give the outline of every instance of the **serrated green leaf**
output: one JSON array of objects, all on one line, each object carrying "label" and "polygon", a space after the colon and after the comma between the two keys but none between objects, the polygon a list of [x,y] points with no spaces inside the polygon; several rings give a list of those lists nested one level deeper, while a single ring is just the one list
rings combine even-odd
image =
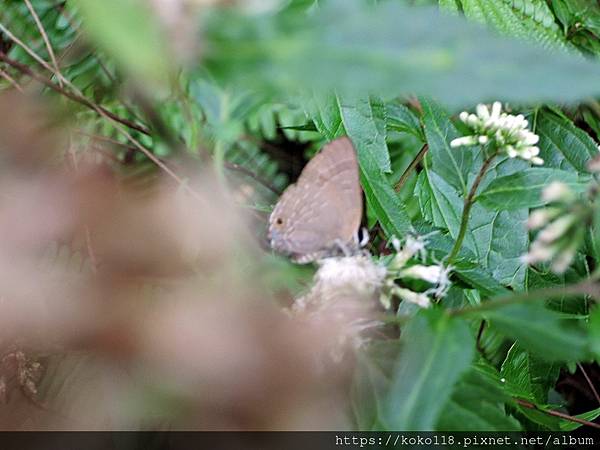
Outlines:
[{"label": "serrated green leaf", "polygon": [[[573,271],[568,271],[563,274],[558,275],[551,272],[540,272],[530,268],[527,277],[527,289],[531,290],[554,287],[561,288],[570,284],[574,284],[580,281],[581,276]],[[562,313],[571,314],[587,315],[588,311],[588,301],[584,300],[580,297],[566,296],[549,299],[545,303],[548,308]]]},{"label": "serrated green leaf", "polygon": [[549,310],[534,302],[530,301],[526,303],[508,305],[485,314],[494,327],[508,337],[518,340],[521,346],[535,353],[545,360],[550,361],[579,361],[588,355],[588,340],[584,332],[577,323],[564,319],[562,314]]},{"label": "serrated green leaf", "polygon": [[517,420],[506,413],[504,405],[512,400],[504,391],[499,375],[495,369],[487,364],[480,362],[472,367],[461,379],[456,386],[450,402],[444,407],[445,412],[440,418],[436,427],[437,431],[517,431],[522,428]]},{"label": "serrated green leaf", "polygon": [[588,161],[598,154],[598,147],[590,136],[567,119],[551,112],[547,111],[543,111],[538,114],[535,131],[540,137],[539,148],[540,146],[540,155],[544,160],[544,166],[579,172],[587,172],[586,165]]},{"label": "serrated green leaf", "polygon": [[[427,140],[430,147],[431,167],[426,166],[419,176],[416,192],[424,218],[436,226],[446,228],[454,239],[458,236],[462,214],[465,193],[476,176],[482,163],[482,156],[480,150],[471,148],[452,149],[449,145],[450,140],[458,134],[446,113],[432,101],[422,99],[424,113],[423,118]],[[524,285],[525,267],[520,256],[527,251],[528,238],[524,225],[527,215],[527,210],[523,208],[510,211],[490,211],[476,203],[472,208],[463,245],[474,253],[479,264],[490,271],[495,278],[502,283],[520,288]],[[491,166],[479,189],[485,189],[487,184],[496,176],[520,172],[523,167],[523,162],[504,158]],[[523,232],[515,235],[517,229]]]},{"label": "serrated green leaf", "polygon": [[[466,248],[463,247],[459,253],[459,256],[453,265],[454,269],[453,271],[461,280],[479,291],[484,298],[506,295],[509,291],[497,281],[484,269],[476,261],[475,255]],[[427,248],[436,258],[441,259],[450,252],[453,245],[453,241],[449,236],[445,235],[440,232],[434,233],[432,228],[422,223],[414,223],[416,231],[422,235],[428,235],[427,242]]]},{"label": "serrated green leaf", "polygon": [[394,236],[398,237],[406,235],[411,229],[410,220],[396,193],[385,176],[379,169],[376,162],[368,152],[363,152],[362,156],[359,149],[359,158],[361,182],[363,186],[367,202],[374,212],[383,229],[388,237]]},{"label": "serrated green leaf", "polygon": [[[463,202],[451,186],[441,177],[437,173],[426,169],[420,172],[415,192],[418,196],[421,210],[423,215],[432,225],[446,229],[450,232],[450,236],[454,239],[457,237],[460,225]],[[472,235],[472,233],[467,233],[464,244],[467,248],[476,253],[477,247]]]},{"label": "serrated green leaf", "polygon": [[425,138],[421,129],[421,125],[417,116],[406,106],[395,101],[386,104],[386,113],[387,119],[386,123],[388,129],[411,134],[424,143]]},{"label": "serrated green leaf", "polygon": [[585,192],[592,177],[580,176],[568,171],[549,168],[530,168],[513,174],[497,178],[491,181],[482,193],[477,196],[477,201],[488,208],[502,210],[512,210],[520,208],[532,208],[541,206],[545,204],[541,197],[542,189],[552,182],[559,181],[567,185],[576,192]]},{"label": "serrated green leaf", "polygon": [[474,339],[466,322],[449,317],[441,311],[425,310],[416,315],[403,331],[400,341],[401,351],[393,373],[385,416],[381,419],[389,429],[405,431],[418,431],[433,430],[445,404],[449,399],[456,383],[467,369],[474,355]]},{"label": "serrated green leaf", "polygon": [[502,33],[512,36],[535,41],[546,47],[567,49],[569,46],[553,19],[552,13],[542,0],[526,0],[521,8],[517,3],[510,5],[503,1],[491,0],[462,0],[463,11],[466,17],[491,26]]},{"label": "serrated green leaf", "polygon": [[307,109],[306,113],[313,121],[317,130],[322,134],[327,137],[328,140],[332,140],[344,134],[344,127],[341,116],[337,99],[335,95],[330,94],[328,95],[314,95],[305,102]]},{"label": "serrated green leaf", "polygon": [[548,393],[549,389],[554,387],[559,375],[560,368],[560,364],[545,361],[541,359],[534,354],[523,349],[515,342],[511,347],[501,367],[501,375],[504,380],[506,390],[512,396],[531,401],[537,404],[545,404],[548,400]]},{"label": "serrated green leaf", "polygon": [[[353,139],[358,155],[361,181],[369,210],[373,211],[388,236],[403,236],[411,229],[410,220],[399,198],[381,169],[378,161],[373,153],[373,147],[371,143],[381,138],[381,122],[370,124],[373,126],[364,127],[359,116],[352,114],[343,117],[341,106],[337,104],[337,100],[334,96],[312,102],[308,112],[318,130],[330,140],[334,139],[345,133],[351,137],[355,136],[357,140]],[[334,100],[337,109],[334,109]]]},{"label": "serrated green leaf", "polygon": [[452,123],[451,123],[447,114],[439,105],[425,98],[420,99],[423,110],[423,121],[425,133],[429,147],[429,155],[432,161],[432,169],[436,172],[456,189],[458,193],[464,196],[467,192],[467,184],[469,171],[472,169],[473,161],[473,152],[468,150],[460,149],[454,149],[450,147],[450,141],[458,136],[458,132]]},{"label": "serrated green leaf", "polygon": [[[567,431],[572,431],[582,426],[582,424],[568,420],[564,419],[559,419],[559,427],[560,431],[569,432]],[[592,421],[600,416],[600,408],[596,408],[596,409],[589,411],[585,413],[575,415],[574,417],[588,421]]]},{"label": "serrated green leaf", "polygon": [[391,167],[389,153],[386,141],[386,118],[385,105],[379,100],[373,98],[347,99],[338,96],[338,102],[341,116],[347,133],[357,148],[359,154],[369,152],[369,158],[375,161],[382,172],[391,172]]}]

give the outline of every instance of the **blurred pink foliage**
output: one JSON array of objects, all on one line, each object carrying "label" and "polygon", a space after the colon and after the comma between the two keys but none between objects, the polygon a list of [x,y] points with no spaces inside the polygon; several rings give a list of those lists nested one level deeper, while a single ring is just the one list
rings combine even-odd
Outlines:
[{"label": "blurred pink foliage", "polygon": [[209,172],[201,173],[188,183],[195,195],[158,176],[154,189],[143,194],[127,186],[118,176],[118,164],[72,131],[44,106],[22,96],[0,96],[0,115],[9,119],[0,123],[0,192],[0,429],[132,429],[147,428],[192,429],[331,429],[347,426],[342,395],[348,380],[348,365],[328,363],[327,349],[336,339],[336,328],[322,319],[312,324],[285,313],[271,291],[261,282],[262,260],[243,215]]}]

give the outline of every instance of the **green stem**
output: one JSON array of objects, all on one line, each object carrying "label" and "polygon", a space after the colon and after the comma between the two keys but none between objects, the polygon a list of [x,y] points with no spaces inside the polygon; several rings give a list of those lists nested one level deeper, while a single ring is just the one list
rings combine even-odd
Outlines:
[{"label": "green stem", "polygon": [[[519,292],[506,295],[497,296],[477,305],[469,306],[462,308],[447,309],[445,313],[451,316],[460,316],[479,315],[484,312],[494,310],[508,305],[522,303],[530,301],[540,301],[572,296],[589,296],[595,299],[600,299],[600,285],[589,278],[579,283],[567,286],[543,288],[525,292]],[[386,323],[403,325],[409,322],[413,316],[391,316],[387,315],[380,318]]]},{"label": "green stem", "polygon": [[395,192],[399,192],[406,182],[411,174],[424,157],[428,150],[428,145],[424,144],[423,146],[401,176],[399,180],[394,187]]},{"label": "green stem", "polygon": [[486,311],[495,309],[512,304],[538,300],[546,300],[568,296],[583,295],[587,295],[596,298],[600,298],[600,286],[592,280],[588,279],[579,283],[562,287],[555,287],[538,289],[526,292],[521,292],[508,295],[498,296],[478,305],[468,306],[461,309],[454,309],[448,310],[449,314],[455,316],[461,315],[476,314]]},{"label": "green stem", "polygon": [[474,202],[475,195],[482,180],[490,165],[499,152],[495,151],[484,162],[466,198],[465,198],[459,231],[457,238],[448,258],[447,263],[449,265],[454,261],[460,250],[466,234],[469,218],[471,208]]}]

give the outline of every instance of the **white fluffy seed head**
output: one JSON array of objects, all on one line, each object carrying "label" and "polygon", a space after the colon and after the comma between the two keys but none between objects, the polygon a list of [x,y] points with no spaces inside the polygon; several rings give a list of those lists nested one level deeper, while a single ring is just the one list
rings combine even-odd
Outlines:
[{"label": "white fluffy seed head", "polygon": [[316,282],[325,284],[329,287],[350,286],[361,292],[369,291],[373,291],[381,285],[386,275],[386,268],[373,262],[371,258],[363,255],[350,257],[328,258],[324,259],[319,262],[320,266],[316,274]]}]

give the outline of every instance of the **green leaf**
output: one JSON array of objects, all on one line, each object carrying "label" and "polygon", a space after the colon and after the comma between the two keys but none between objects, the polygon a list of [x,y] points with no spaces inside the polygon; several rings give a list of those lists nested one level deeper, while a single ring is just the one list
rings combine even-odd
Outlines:
[{"label": "green leaf", "polygon": [[531,168],[492,180],[483,192],[477,196],[477,201],[488,208],[502,210],[512,210],[520,208],[532,208],[542,206],[546,203],[541,198],[542,189],[552,182],[559,181],[567,185],[577,192],[584,192],[588,186],[591,177],[579,176],[570,171],[548,168]]},{"label": "green leaf", "polygon": [[357,353],[356,372],[353,379],[351,398],[353,411],[357,429],[364,431],[380,431],[384,428],[380,421],[389,389],[390,377],[394,363],[398,356],[398,347],[394,341],[379,341],[369,346],[366,351]]},{"label": "green leaf", "polygon": [[[459,253],[459,257],[454,263],[454,272],[461,280],[479,291],[484,298],[504,295],[510,292],[490,275],[491,274],[484,269],[477,262],[475,255],[464,246]],[[436,233],[430,226],[417,222],[414,225],[417,232],[422,235],[428,235],[427,242],[427,249],[440,260],[449,253],[453,245],[453,241],[450,237],[439,232]]]},{"label": "green leaf", "polygon": [[314,95],[305,101],[307,108],[306,113],[313,121],[317,130],[329,140],[332,140],[344,134],[344,127],[341,116],[337,98],[334,94],[327,95]]},{"label": "green leaf", "polygon": [[512,396],[531,401],[537,404],[545,404],[548,400],[548,391],[555,386],[560,370],[560,364],[544,361],[534,354],[523,349],[515,342],[511,347],[501,368],[501,374],[504,380],[507,392]]},{"label": "green leaf", "polygon": [[[319,100],[315,99],[309,106],[308,112],[319,132],[323,134],[329,141],[345,133],[358,138],[354,142],[358,155],[361,181],[369,210],[372,210],[383,228],[387,236],[402,236],[411,230],[410,220],[403,207],[397,195],[379,165],[382,158],[378,161],[373,152],[374,147],[371,143],[381,138],[381,120],[365,128],[363,127],[359,116],[350,113],[347,117],[342,116],[341,108],[333,95]],[[381,151],[381,146],[377,149]]]},{"label": "green leaf", "polygon": [[[441,177],[435,172],[426,168],[419,175],[415,192],[418,197],[421,211],[425,219],[435,226],[447,229],[454,240],[457,237],[460,226],[463,202],[452,187]],[[472,251],[476,252],[476,244],[471,233],[466,234],[464,245]]]},{"label": "green leaf", "polygon": [[[559,419],[559,427],[560,431],[564,431],[565,432],[574,430],[582,426],[582,424],[568,420],[564,419]],[[600,416],[600,408],[598,408],[587,412],[573,416],[587,421],[592,421]]]},{"label": "green leaf", "polygon": [[389,429],[404,431],[418,431],[433,430],[444,406],[452,394],[455,385],[470,364],[474,354],[474,339],[467,323],[459,319],[450,317],[438,310],[425,310],[416,315],[403,331],[400,341],[401,345],[400,354],[393,373],[386,411],[383,421]]},{"label": "green leaf", "polygon": [[504,387],[495,368],[485,363],[481,362],[476,364],[464,375],[456,386],[451,399],[445,407],[436,427],[436,431],[517,431],[522,428],[517,420],[506,413],[504,405],[512,400],[504,391]]},{"label": "green leaf", "polygon": [[543,46],[554,48],[561,48],[565,49],[569,47],[558,27],[554,21],[554,17],[547,4],[542,0],[529,0],[518,2],[509,2],[493,0],[461,0],[465,16],[476,21],[489,24],[502,33],[515,37],[536,41]]},{"label": "green leaf", "polygon": [[600,362],[600,308],[596,307],[590,314],[589,318],[590,336],[590,344],[591,350],[595,356],[596,360]]},{"label": "green leaf", "polygon": [[379,169],[376,162],[368,152],[362,152],[358,149],[359,155],[360,171],[361,181],[365,194],[367,203],[374,212],[382,227],[388,237],[395,236],[397,237],[406,235],[411,229],[410,220],[403,206],[400,202],[398,196],[383,173]]},{"label": "green leaf", "polygon": [[253,89],[281,96],[300,90],[315,89],[360,95],[374,94],[387,98],[408,94],[429,95],[453,107],[471,104],[489,98],[523,102],[550,99],[557,101],[572,101],[599,93],[600,66],[575,56],[548,52],[519,40],[504,39],[458,17],[442,13],[436,8],[411,8],[396,2],[367,2],[331,0],[322,2],[308,13],[291,17],[285,14],[244,15],[223,7],[206,16],[203,54],[205,66],[218,78],[245,85]]},{"label": "green leaf", "polygon": [[[575,284],[581,280],[581,276],[572,271],[568,271],[563,274],[557,275],[550,271],[546,272],[541,272],[530,268],[527,277],[527,290],[531,290],[547,288],[563,288],[570,284]],[[588,315],[588,305],[589,301],[582,296],[576,297],[567,295],[557,298],[548,299],[545,303],[548,308],[563,313],[577,315]]]},{"label": "green leaf", "polygon": [[391,167],[389,153],[386,142],[386,113],[385,106],[382,101],[373,98],[347,99],[338,96],[338,102],[343,122],[348,135],[356,146],[359,154],[368,152],[370,159],[374,160],[381,171],[386,172],[391,172]]},{"label": "green leaf", "polygon": [[[482,163],[481,151],[477,148],[457,149],[450,148],[449,141],[458,134],[447,114],[433,102],[422,98],[424,114],[423,119],[427,138],[430,148],[431,168],[427,166],[420,174],[415,192],[419,199],[419,204],[424,218],[434,225],[448,230],[453,238],[457,238],[461,220],[465,193],[476,176]],[[490,211],[476,203],[472,208],[463,245],[476,254],[477,262],[484,268],[489,270],[498,282],[522,289],[525,276],[525,266],[521,260],[521,255],[527,251],[528,239],[524,224],[527,216],[527,210],[523,208],[512,211]],[[524,162],[506,158],[495,163],[489,170],[479,189],[484,189],[491,179],[497,176],[523,171]],[[515,230],[523,231],[515,235]]]},{"label": "green leaf", "polygon": [[161,34],[161,26],[153,15],[147,3],[140,0],[76,0],[79,9],[84,21],[85,29],[92,39],[107,53],[113,56],[123,68],[139,79],[164,82],[169,72],[169,53],[165,45],[166,37]]},{"label": "green leaf", "polygon": [[552,112],[547,111],[543,111],[538,114],[535,131],[540,137],[539,147],[541,151],[540,155],[544,160],[544,166],[579,172],[587,172],[586,163],[591,159],[598,154],[598,147],[590,136],[567,119]]},{"label": "green leaf", "polygon": [[410,133],[422,142],[424,142],[425,138],[421,129],[421,125],[417,116],[406,106],[396,101],[392,101],[386,105],[387,120],[386,124],[388,129],[400,132]]},{"label": "green leaf", "polygon": [[432,169],[436,172],[450,184],[455,188],[457,192],[464,196],[467,192],[467,183],[469,171],[472,170],[473,162],[473,151],[469,149],[458,148],[454,149],[450,147],[450,141],[459,135],[456,129],[450,120],[447,114],[439,105],[425,98],[420,99],[423,110],[423,121],[427,142],[429,145],[429,155],[432,161]]},{"label": "green leaf", "polygon": [[[553,406],[539,405],[539,410],[518,406],[519,411],[528,419],[537,424],[541,425],[543,430],[560,431],[572,431],[582,426],[583,424],[560,418],[543,413],[542,411],[554,410]],[[600,408],[581,414],[575,415],[573,417],[591,421],[600,416]]]},{"label": "green leaf", "polygon": [[530,301],[526,303],[508,305],[485,314],[491,320],[491,325],[508,337],[518,340],[521,346],[535,353],[545,360],[550,361],[577,361],[583,359],[588,353],[588,340],[583,330],[573,321],[565,320],[561,314],[547,309],[537,303]]}]

